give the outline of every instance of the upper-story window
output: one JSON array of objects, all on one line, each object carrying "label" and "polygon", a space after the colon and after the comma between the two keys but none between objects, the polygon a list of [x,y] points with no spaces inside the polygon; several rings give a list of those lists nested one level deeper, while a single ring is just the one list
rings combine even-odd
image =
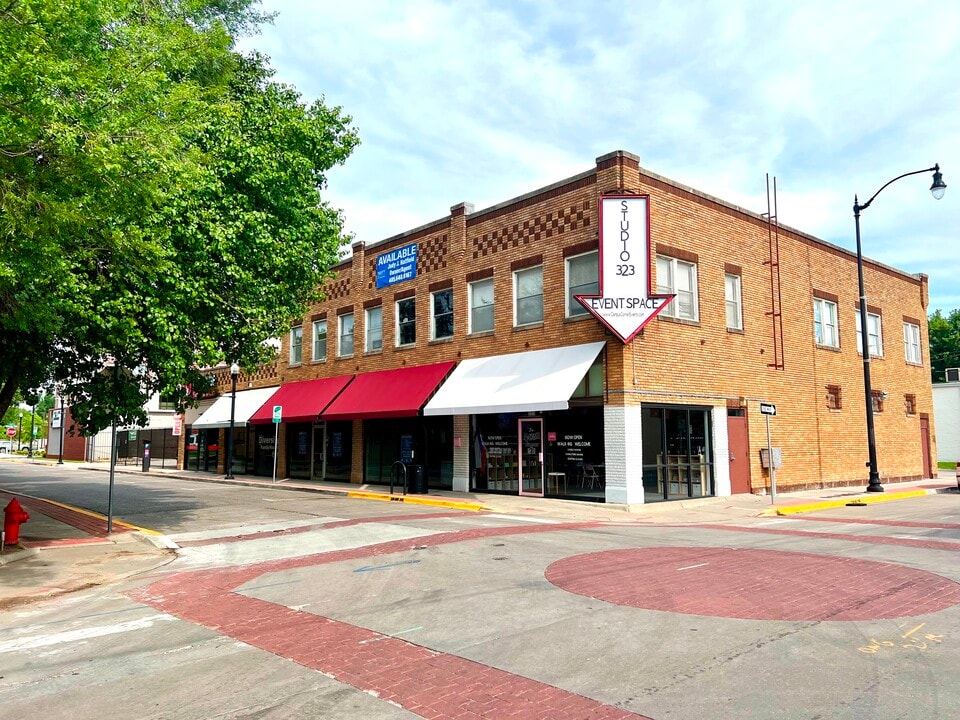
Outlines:
[{"label": "upper-story window", "polygon": [[454,332],[453,289],[447,289],[431,293],[431,327],[432,339],[441,339],[453,337]]},{"label": "upper-story window", "polygon": [[327,351],[327,320],[319,320],[313,322],[312,331],[313,329],[313,353],[312,357],[313,361],[321,361],[326,359]]},{"label": "upper-story window", "polygon": [[[867,320],[867,327],[870,357],[883,357],[881,316],[868,311],[866,316]],[[856,309],[856,316],[857,338],[857,349],[859,354],[863,355],[863,341],[861,323],[860,310]]]},{"label": "upper-story window", "polygon": [[743,330],[741,288],[741,276],[729,273],[725,275],[725,295],[726,325],[728,329],[735,330]]},{"label": "upper-story window", "polygon": [[494,330],[494,283],[492,277],[471,283],[469,285],[470,322],[469,333],[475,333]]},{"label": "upper-story window", "polygon": [[543,270],[540,266],[514,271],[514,286],[515,302],[514,325],[517,326],[543,322]]},{"label": "upper-story window", "polygon": [[839,347],[837,320],[837,303],[826,299],[814,297],[814,319],[815,341],[817,345],[834,348]]},{"label": "upper-story window", "polygon": [[300,364],[302,361],[302,326],[297,326],[290,329],[290,347],[289,362],[291,365]]},{"label": "upper-story window", "polygon": [[365,309],[365,352],[379,352],[382,348],[382,306]]},{"label": "upper-story window", "polygon": [[922,361],[920,339],[920,329],[918,325],[904,321],[903,326],[903,330],[905,353],[905,359],[908,363],[920,365]]},{"label": "upper-story window", "polygon": [[576,300],[576,295],[599,295],[599,263],[597,250],[587,253],[567,258],[566,263],[566,317],[572,317],[589,314],[586,308]]},{"label": "upper-story window", "polygon": [[343,357],[353,355],[354,349],[354,313],[341,314],[338,318],[339,325],[338,340],[338,356]]},{"label": "upper-story window", "polygon": [[411,297],[396,302],[396,315],[397,323],[396,342],[397,346],[412,345],[416,343],[416,312],[415,297]]},{"label": "upper-story window", "polygon": [[658,255],[656,259],[657,283],[657,294],[676,294],[675,299],[669,303],[661,314],[670,317],[695,321],[699,320],[697,294],[697,268],[696,264],[665,256]]}]

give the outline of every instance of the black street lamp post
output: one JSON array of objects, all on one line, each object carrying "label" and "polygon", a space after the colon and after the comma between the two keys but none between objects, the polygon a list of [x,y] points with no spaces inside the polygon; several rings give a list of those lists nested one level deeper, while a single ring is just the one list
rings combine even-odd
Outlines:
[{"label": "black street lamp post", "polygon": [[35,430],[35,405],[31,407],[31,427],[30,438],[28,448],[28,458],[32,458],[33,443]]},{"label": "black street lamp post", "polygon": [[870,354],[867,317],[868,313],[864,282],[863,259],[861,245],[860,222],[860,213],[869,206],[882,190],[898,180],[910,176],[929,172],[933,172],[933,181],[930,190],[934,198],[938,200],[943,196],[946,186],[942,179],[938,163],[931,168],[909,172],[896,177],[886,183],[864,203],[860,204],[856,194],[853,208],[855,217],[860,313],[860,326],[862,338],[862,348],[866,419],[868,440],[869,462],[868,460],[869,471],[868,492],[885,492],[880,480],[878,468],[870,364]]},{"label": "black street lamp post", "polygon": [[227,440],[227,463],[225,479],[233,479],[234,434],[235,424],[235,411],[237,382],[239,371],[239,365],[235,362],[230,365],[230,371],[232,383],[230,425]]}]

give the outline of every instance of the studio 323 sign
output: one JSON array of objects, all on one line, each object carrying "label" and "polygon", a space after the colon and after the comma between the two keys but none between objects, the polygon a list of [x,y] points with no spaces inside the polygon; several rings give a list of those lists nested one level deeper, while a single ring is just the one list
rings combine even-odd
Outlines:
[{"label": "studio 323 sign", "polygon": [[599,272],[598,295],[579,295],[575,298],[624,343],[628,342],[676,296],[654,294],[650,272],[649,211],[649,197],[632,195],[602,196],[600,201]]}]

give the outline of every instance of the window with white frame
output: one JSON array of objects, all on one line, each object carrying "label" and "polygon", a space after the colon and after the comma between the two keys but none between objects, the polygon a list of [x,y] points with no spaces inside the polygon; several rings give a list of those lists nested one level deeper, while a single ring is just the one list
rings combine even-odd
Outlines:
[{"label": "window with white frame", "polygon": [[327,351],[327,320],[319,320],[313,322],[312,330],[313,346],[313,353],[312,357],[313,361],[321,361],[326,359]]},{"label": "window with white frame", "polygon": [[[883,357],[882,346],[882,339],[881,316],[868,311],[866,316],[867,320],[868,344],[871,357]],[[859,354],[863,355],[863,342],[860,312],[859,308],[856,312],[857,344],[857,350]]]},{"label": "window with white frame", "polygon": [[343,357],[353,355],[354,349],[354,316],[352,312],[338,316],[339,329],[338,332],[338,356]]},{"label": "window with white frame", "polygon": [[695,321],[699,320],[697,294],[697,266],[692,263],[665,256],[658,255],[656,259],[657,283],[657,293],[676,295],[673,301],[669,303],[661,314],[670,317]]},{"label": "window with white frame", "polygon": [[834,348],[839,347],[837,321],[837,304],[830,300],[814,297],[814,317],[815,343],[821,346]]},{"label": "window with white frame", "polygon": [[905,359],[908,363],[920,365],[922,361],[920,341],[920,329],[918,325],[904,321],[903,326],[903,330],[905,353]]},{"label": "window with white frame", "polygon": [[396,319],[397,323],[396,336],[396,342],[397,346],[415,345],[416,341],[416,311],[415,298],[412,297],[401,300],[396,303]]},{"label": "window with white frame", "polygon": [[378,306],[366,309],[365,314],[365,352],[379,352],[382,348],[382,306]]},{"label": "window with white frame", "polygon": [[589,314],[586,308],[576,300],[576,295],[599,295],[599,263],[597,250],[587,253],[570,257],[566,261],[566,292],[567,304],[566,313],[567,317],[572,317]]},{"label": "window with white frame", "polygon": [[433,340],[453,337],[454,332],[453,289],[445,289],[431,294],[431,332]]},{"label": "window with white frame", "polygon": [[469,333],[475,333],[494,330],[494,284],[493,277],[477,281],[469,284],[470,322]]},{"label": "window with white frame", "polygon": [[725,274],[725,293],[726,325],[728,329],[737,330],[743,330],[742,311],[741,288],[741,278],[738,274]]},{"label": "window with white frame", "polygon": [[515,301],[514,324],[517,326],[543,322],[543,280],[542,265],[514,272],[514,287]]},{"label": "window with white frame", "polygon": [[289,361],[291,365],[296,364],[300,364],[302,361],[302,326],[297,326],[290,329],[290,348]]}]

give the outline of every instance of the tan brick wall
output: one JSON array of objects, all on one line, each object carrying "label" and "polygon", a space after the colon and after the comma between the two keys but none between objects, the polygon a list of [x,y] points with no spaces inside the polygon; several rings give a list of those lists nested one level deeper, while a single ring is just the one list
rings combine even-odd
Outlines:
[{"label": "tan brick wall", "polygon": [[[303,322],[303,364],[290,366],[286,336],[276,368],[262,369],[246,380],[245,386],[265,386],[316,378],[605,340],[609,405],[672,402],[720,407],[729,399],[748,398],[753,487],[761,488],[769,481],[759,464],[759,448],[766,445],[765,425],[756,405],[759,399],[776,402],[779,414],[772,420],[773,443],[783,448],[784,466],[776,473],[779,488],[866,481],[867,451],[861,358],[856,350],[855,308],[858,298],[855,255],[781,226],[779,247],[783,348],[771,318],[770,226],[762,218],[642,170],[635,157],[621,153],[600,159],[596,171],[477,213],[460,204],[448,217],[376,245],[354,244],[354,257],[338,267],[324,287],[326,299],[310,308]],[[699,323],[689,324],[658,317],[626,347],[592,317],[565,320],[565,248],[598,241],[598,199],[603,192],[649,194],[651,246],[665,245],[698,255]],[[922,473],[919,414],[929,414],[933,441],[933,408],[927,352],[926,280],[867,262],[866,271],[868,305],[881,309],[884,357],[872,363],[873,387],[890,393],[883,412],[875,415],[881,477],[917,477]],[[544,282],[544,323],[529,327],[513,328],[513,263],[542,255]],[[468,336],[467,274],[493,268],[496,305],[494,332]],[[417,279],[378,290],[375,286],[376,255],[413,242],[419,243]],[[838,296],[840,351],[815,347],[813,331],[813,290]],[[455,333],[453,340],[430,341],[430,286],[445,281],[453,282]],[[418,338],[414,348],[395,347],[395,293],[415,290]],[[726,331],[723,278],[727,264],[741,267],[744,332]],[[377,298],[383,301],[383,351],[364,353],[364,303]],[[923,367],[908,366],[904,359],[902,323],[905,316],[921,320]],[[355,319],[355,354],[348,358],[337,358],[337,311],[352,305]],[[328,323],[328,355],[324,362],[312,362],[312,316],[325,312]],[[354,483],[362,477],[362,427],[354,423]],[[843,409],[827,409],[826,385],[842,387]],[[917,415],[905,415],[904,394],[917,397]],[[776,356],[784,368],[770,368]]]}]

